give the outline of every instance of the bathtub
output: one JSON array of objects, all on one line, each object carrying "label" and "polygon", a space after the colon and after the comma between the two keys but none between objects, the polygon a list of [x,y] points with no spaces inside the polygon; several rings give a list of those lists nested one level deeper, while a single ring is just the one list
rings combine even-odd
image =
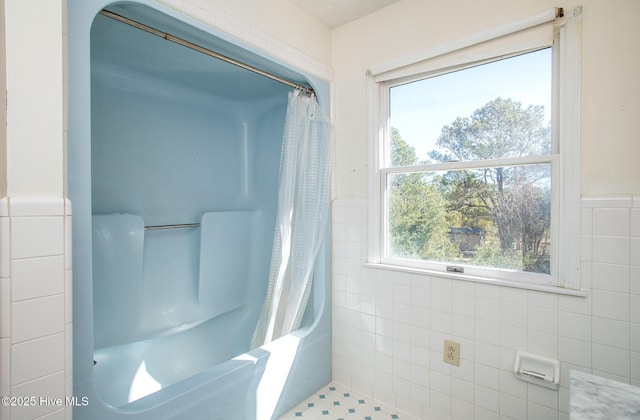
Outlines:
[{"label": "bathtub", "polygon": [[313,88],[326,110],[328,101],[328,83],[287,66],[230,37],[150,0],[109,3],[99,0],[68,0],[68,63],[69,67],[68,146],[69,197],[73,204],[73,394],[84,403],[74,407],[73,419],[274,419],[330,381],[330,246],[323,245],[315,263],[312,293],[299,330],[253,350],[248,348],[266,293],[277,203],[280,150],[289,86],[188,49],[99,13],[104,9],[216,51],[287,80]]}]

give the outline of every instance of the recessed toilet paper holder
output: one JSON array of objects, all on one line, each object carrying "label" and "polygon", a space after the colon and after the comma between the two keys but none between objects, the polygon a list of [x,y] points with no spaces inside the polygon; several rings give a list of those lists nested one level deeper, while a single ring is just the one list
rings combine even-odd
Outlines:
[{"label": "recessed toilet paper holder", "polygon": [[516,356],[514,368],[515,375],[519,379],[548,388],[556,390],[560,387],[560,364],[558,360],[522,351],[516,351]]}]

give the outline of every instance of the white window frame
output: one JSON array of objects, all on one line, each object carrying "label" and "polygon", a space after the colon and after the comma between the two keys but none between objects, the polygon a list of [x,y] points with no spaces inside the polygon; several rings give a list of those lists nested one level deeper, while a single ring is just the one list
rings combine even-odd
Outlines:
[{"label": "white window frame", "polygon": [[[432,274],[441,276],[572,294],[580,289],[579,262],[580,230],[580,40],[582,7],[578,6],[563,17],[557,17],[558,9],[554,9],[433,48],[421,51],[373,66],[368,74],[369,158],[369,208],[368,265],[391,269]],[[405,172],[406,168],[391,167],[386,161],[389,155],[386,150],[390,141],[389,112],[389,92],[391,87],[417,80],[537,50],[549,46],[553,47],[552,128],[552,155],[514,159],[510,164],[552,163],[552,252],[551,275],[464,266],[464,273],[451,273],[446,270],[447,263],[427,262],[413,259],[385,256],[387,203],[386,178],[388,174]],[[549,23],[554,36],[541,43],[517,41],[509,45],[510,37],[514,34]],[[460,162],[453,164],[417,165],[410,168],[419,170],[458,169],[478,166],[478,162]],[[476,52],[473,46],[497,39],[503,45],[494,52],[480,49]],[[446,54],[465,49],[465,62],[458,57],[447,61]],[[491,166],[498,162],[484,161],[483,166]],[[504,39],[509,50],[505,52]]]}]

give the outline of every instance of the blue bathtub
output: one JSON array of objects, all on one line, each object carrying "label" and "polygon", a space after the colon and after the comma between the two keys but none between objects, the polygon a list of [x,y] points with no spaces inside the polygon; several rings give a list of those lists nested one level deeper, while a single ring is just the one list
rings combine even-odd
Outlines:
[{"label": "blue bathtub", "polygon": [[193,42],[286,79],[313,88],[325,109],[328,103],[328,83],[293,69],[234,39],[152,1],[106,3],[100,0],[68,0],[69,129],[68,136],[69,196],[73,204],[73,374],[74,395],[89,403],[74,408],[74,419],[270,419],[284,413],[330,380],[330,240],[322,248],[315,264],[313,289],[300,330],[251,351],[249,345],[266,292],[277,204],[279,161],[287,99],[291,87],[168,41],[100,14],[103,9]]}]

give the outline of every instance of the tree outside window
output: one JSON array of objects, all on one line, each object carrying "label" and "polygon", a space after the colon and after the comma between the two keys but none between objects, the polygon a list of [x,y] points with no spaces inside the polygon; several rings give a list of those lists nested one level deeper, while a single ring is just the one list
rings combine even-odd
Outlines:
[{"label": "tree outside window", "polygon": [[[467,115],[458,115],[441,128],[435,142],[411,143],[403,139],[400,127],[391,127],[389,154],[390,166],[398,169],[383,172],[387,187],[387,254],[393,257],[550,274],[552,210],[551,196],[552,147],[549,105],[525,104],[507,95],[509,91],[498,86],[496,90],[503,95],[492,98]],[[424,159],[420,159],[416,147],[424,147],[431,145]],[[550,99],[550,76],[545,75],[542,83],[547,83],[547,94]],[[550,54],[543,57],[550,70]],[[393,102],[390,121],[394,121]],[[512,67],[517,69],[520,63],[516,62]],[[504,61],[520,59],[516,57]]]}]

